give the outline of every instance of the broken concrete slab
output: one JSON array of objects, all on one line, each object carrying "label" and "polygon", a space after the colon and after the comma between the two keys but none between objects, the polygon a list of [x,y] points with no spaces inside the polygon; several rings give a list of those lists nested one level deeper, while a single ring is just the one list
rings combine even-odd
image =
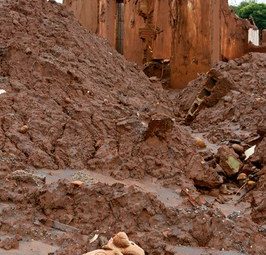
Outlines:
[{"label": "broken concrete slab", "polygon": [[197,96],[189,110],[187,114],[186,119],[185,121],[188,123],[192,121],[196,117],[200,110],[206,107],[210,107],[218,103],[220,99],[226,95],[234,86],[234,83],[232,79],[229,75],[222,72],[216,69],[211,69],[207,74],[206,80]]}]

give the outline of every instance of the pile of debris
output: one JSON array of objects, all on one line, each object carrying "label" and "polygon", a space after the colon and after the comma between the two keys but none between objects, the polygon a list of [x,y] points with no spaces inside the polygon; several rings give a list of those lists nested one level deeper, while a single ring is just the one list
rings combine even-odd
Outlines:
[{"label": "pile of debris", "polygon": [[[0,69],[0,89],[6,92],[0,95],[1,120],[0,137],[1,144],[0,153],[1,162],[0,169],[6,171],[29,168],[65,169],[63,168],[86,169],[107,172],[118,178],[142,178],[146,175],[162,178],[178,177],[179,172],[185,171],[188,155],[195,153],[190,135],[175,122],[167,95],[160,85],[151,84],[144,74],[133,64],[126,61],[104,41],[86,32],[62,6],[55,3],[39,0],[29,2],[18,0],[1,2]],[[157,132],[150,132],[155,119],[159,121],[156,124]],[[171,123],[165,130],[165,124],[169,119]]]}]

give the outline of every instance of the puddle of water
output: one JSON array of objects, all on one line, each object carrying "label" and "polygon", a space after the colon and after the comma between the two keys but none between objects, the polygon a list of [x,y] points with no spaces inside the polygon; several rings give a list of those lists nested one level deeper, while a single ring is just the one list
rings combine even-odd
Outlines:
[{"label": "puddle of water", "polygon": [[142,180],[137,180],[129,179],[120,181],[108,176],[98,173],[91,171],[86,170],[82,171],[78,171],[67,169],[63,170],[52,171],[44,170],[39,170],[34,173],[44,175],[46,176],[46,183],[49,184],[54,183],[60,180],[66,180],[70,181],[79,180],[73,176],[77,176],[81,173],[82,176],[86,176],[86,180],[88,180],[92,183],[98,183],[96,182],[104,183],[108,185],[112,185],[116,183],[120,183],[128,187],[133,185],[137,187],[145,192],[149,192],[155,194],[159,200],[167,206],[171,207],[175,207],[180,205],[182,201],[181,201],[179,193],[176,191],[162,186],[154,181],[150,178],[145,178]]},{"label": "puddle of water", "polygon": [[172,252],[176,255],[215,255],[246,255],[246,254],[234,251],[221,251],[212,249],[208,249],[195,247],[179,246],[175,246],[177,247],[169,247],[168,246],[167,251]]},{"label": "puddle of water", "polygon": [[47,254],[55,252],[58,248],[58,247],[48,245],[41,242],[32,240],[32,241],[29,242],[25,242],[23,241],[19,243],[19,249],[17,250],[10,250],[6,251],[6,250],[0,248],[0,254],[3,255],[47,255]]}]

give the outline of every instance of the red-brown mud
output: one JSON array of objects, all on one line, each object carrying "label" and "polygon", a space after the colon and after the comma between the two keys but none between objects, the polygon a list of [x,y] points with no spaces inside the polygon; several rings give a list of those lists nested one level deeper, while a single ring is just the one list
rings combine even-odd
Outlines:
[{"label": "red-brown mud", "polygon": [[[63,6],[42,0],[0,0],[0,209],[0,254],[30,254],[25,242],[37,253],[36,246],[43,247],[44,254],[79,255],[101,246],[116,232],[124,231],[149,254],[195,254],[207,251],[211,254],[264,254],[265,242],[265,119],[265,54],[252,54],[228,63],[220,63],[216,69],[231,76],[234,86],[221,98],[217,98],[216,103],[202,108],[189,124],[184,124],[187,112],[206,81],[204,74],[182,92],[165,91],[160,84],[150,82],[137,66],[126,61],[104,41],[86,32]],[[246,161],[241,148],[246,149],[256,144],[255,154]],[[203,146],[198,149],[195,137],[202,139]],[[233,169],[226,165],[228,157],[233,163]],[[246,180],[237,178],[240,173],[245,174]],[[95,234],[99,235],[95,242],[89,243]],[[234,164],[239,161],[236,169]]]}]

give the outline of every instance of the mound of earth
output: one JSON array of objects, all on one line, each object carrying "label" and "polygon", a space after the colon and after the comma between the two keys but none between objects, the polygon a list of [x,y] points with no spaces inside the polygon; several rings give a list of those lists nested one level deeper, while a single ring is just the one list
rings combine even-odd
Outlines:
[{"label": "mound of earth", "polygon": [[[146,174],[161,179],[172,178],[173,183],[178,182],[178,176],[187,171],[186,167],[189,159],[195,151],[191,136],[175,122],[174,113],[171,109],[167,94],[160,85],[151,84],[143,73],[133,64],[128,62],[104,41],[82,28],[70,13],[65,10],[63,6],[43,0],[25,1],[21,0],[13,1],[1,1],[0,18],[0,88],[2,92],[0,96],[0,144],[1,170],[6,171],[29,168],[62,169],[66,168],[95,170],[109,173],[118,178],[143,178]],[[200,165],[200,158],[196,163]]]},{"label": "mound of earth", "polygon": [[[265,130],[266,106],[266,55],[263,53],[251,53],[241,58],[235,60],[231,60],[227,63],[223,62],[218,63],[214,68],[231,79],[233,84],[229,91],[214,104],[201,110],[190,124],[190,127],[196,132],[205,133],[207,138],[211,141],[217,144],[232,140],[238,140],[242,142],[248,142],[257,136],[258,127]],[[205,85],[206,81],[206,76],[202,76],[196,80],[191,82],[188,87],[183,90],[179,95],[178,101],[181,111],[186,114],[191,106],[197,95]]]}]

